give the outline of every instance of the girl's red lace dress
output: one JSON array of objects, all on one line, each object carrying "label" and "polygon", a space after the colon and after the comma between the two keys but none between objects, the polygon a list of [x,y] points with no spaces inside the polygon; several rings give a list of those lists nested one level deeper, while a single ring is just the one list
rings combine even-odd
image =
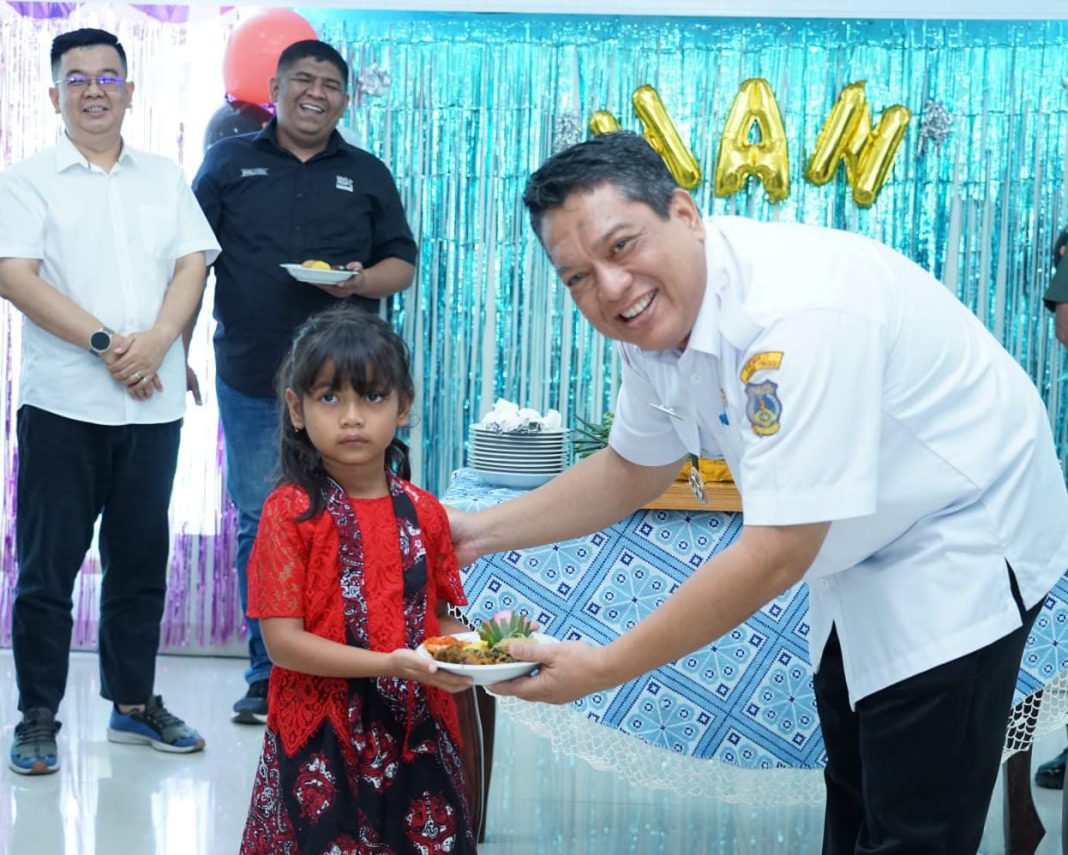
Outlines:
[{"label": "girl's red lace dress", "polygon": [[[449,693],[397,678],[325,678],[274,667],[270,678],[268,722],[240,852],[266,855],[400,853],[475,853],[475,844],[462,781],[456,708]],[[303,490],[291,484],[277,489],[265,503],[249,568],[249,616],[303,618],[306,630],[338,642],[383,652],[416,645],[440,631],[435,608],[439,600],[466,605],[443,508],[433,496],[390,474],[390,495],[379,499],[350,499],[332,480],[324,491],[328,509],[308,521],[296,521],[310,504]]]}]

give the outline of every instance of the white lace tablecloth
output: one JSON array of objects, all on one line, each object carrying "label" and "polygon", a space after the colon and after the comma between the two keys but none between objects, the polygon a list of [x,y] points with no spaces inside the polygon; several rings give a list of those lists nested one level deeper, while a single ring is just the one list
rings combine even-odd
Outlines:
[{"label": "white lace tablecloth", "polygon": [[[561,708],[500,698],[509,715],[551,739],[555,747],[644,785],[750,803],[817,803],[823,798],[821,769],[826,759],[817,717],[807,643],[807,588],[803,583],[781,595],[727,635],[692,654],[612,690],[591,695]],[[502,609],[520,610],[537,620],[551,636],[603,644],[624,632],[655,609],[702,563],[735,540],[742,525],[741,513],[645,510],[590,536],[561,543],[486,556],[463,571],[469,618],[478,621]],[[1006,747],[1006,756],[1029,742],[1030,735],[1068,722],[1068,578],[1063,578],[1048,598],[1029,638],[1016,688],[1017,719],[1033,719],[1025,735],[1014,737]],[[474,470],[460,469],[454,475],[443,502],[471,511],[520,495],[520,491],[493,487],[480,480]],[[1048,684],[1040,711],[1035,716],[1034,692]]]}]

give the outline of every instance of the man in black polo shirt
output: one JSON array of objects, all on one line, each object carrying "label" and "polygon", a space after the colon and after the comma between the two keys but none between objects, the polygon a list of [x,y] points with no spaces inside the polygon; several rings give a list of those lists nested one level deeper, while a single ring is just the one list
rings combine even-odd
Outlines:
[{"label": "man in black polo shirt", "polygon": [[[219,409],[226,439],[227,489],[239,512],[237,570],[243,611],[247,606],[246,567],[263,503],[272,486],[278,455],[278,419],[273,378],[297,326],[312,314],[343,298],[376,312],[382,298],[408,287],[413,280],[416,249],[393,178],[385,165],[374,156],[343,141],[335,126],[348,105],[348,66],[336,50],[322,42],[307,39],[283,50],[270,88],[277,115],[261,132],[223,139],[207,150],[193,190],[224,251],[214,265],[216,280],[214,315],[218,323],[214,339]],[[261,724],[266,720],[266,688],[271,666],[256,621],[249,620],[248,693],[233,706],[234,721]],[[314,259],[345,267],[354,275],[335,285],[311,285],[294,280],[280,265]]]}]

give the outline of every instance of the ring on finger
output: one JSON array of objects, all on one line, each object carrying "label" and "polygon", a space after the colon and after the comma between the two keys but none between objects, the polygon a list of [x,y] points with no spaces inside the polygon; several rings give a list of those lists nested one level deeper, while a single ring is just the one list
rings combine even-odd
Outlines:
[{"label": "ring on finger", "polygon": [[140,378],[139,382],[144,383],[148,382],[151,378],[147,376],[144,376],[138,375]]}]

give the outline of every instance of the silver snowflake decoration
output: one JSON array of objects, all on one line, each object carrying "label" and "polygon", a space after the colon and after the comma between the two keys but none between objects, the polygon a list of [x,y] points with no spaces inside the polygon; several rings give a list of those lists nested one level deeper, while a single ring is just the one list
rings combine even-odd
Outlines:
[{"label": "silver snowflake decoration", "polygon": [[571,112],[563,112],[555,117],[553,130],[552,147],[554,152],[567,148],[581,141],[582,127],[578,114]]},{"label": "silver snowflake decoration", "polygon": [[925,151],[929,141],[937,151],[950,133],[954,119],[952,115],[945,105],[938,101],[927,100],[923,109],[919,131],[920,139],[919,152],[921,156]]},{"label": "silver snowflake decoration", "polygon": [[391,77],[389,71],[380,67],[375,63],[361,70],[356,79],[357,89],[361,94],[374,97],[382,96],[391,83]]}]

